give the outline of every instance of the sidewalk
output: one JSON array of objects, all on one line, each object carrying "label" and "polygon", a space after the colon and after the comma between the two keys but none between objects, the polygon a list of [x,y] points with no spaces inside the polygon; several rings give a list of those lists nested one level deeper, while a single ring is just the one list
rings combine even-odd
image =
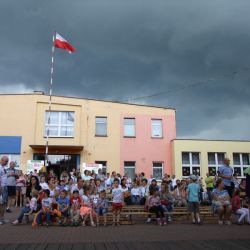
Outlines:
[{"label": "sidewalk", "polygon": [[[249,249],[250,243],[250,225],[238,226],[239,225],[224,226],[219,226],[216,224],[200,225],[202,226],[187,224],[173,224],[175,223],[163,227],[152,224],[125,225],[120,227],[111,227],[113,226],[92,228],[93,227],[62,227],[56,226],[48,227],[41,227],[34,229],[29,225],[26,224],[15,226],[8,224],[0,226],[0,249],[91,249],[157,249],[245,249]],[[15,219],[19,209],[10,214],[7,214],[7,218],[11,220]]]}]

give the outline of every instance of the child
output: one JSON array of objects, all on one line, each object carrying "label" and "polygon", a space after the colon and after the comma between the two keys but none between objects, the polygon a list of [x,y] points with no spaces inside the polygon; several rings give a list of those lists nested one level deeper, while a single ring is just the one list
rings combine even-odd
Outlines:
[{"label": "child", "polygon": [[11,223],[13,224],[11,225],[16,225],[22,222],[23,218],[25,213],[29,213],[29,215],[37,211],[37,202],[38,192],[37,190],[33,190],[31,194],[32,197],[29,203],[26,203],[26,206],[22,208],[21,212],[17,219]]},{"label": "child", "polygon": [[160,198],[159,194],[158,193],[155,188],[151,188],[150,190],[150,194],[147,199],[145,205],[148,210],[148,212],[157,214],[156,215],[156,219],[157,218],[158,225],[163,226],[161,225],[166,224],[166,221],[164,221],[164,211],[161,205]]},{"label": "child", "polygon": [[58,223],[61,225],[65,226],[67,224],[67,220],[69,216],[69,209],[70,201],[68,197],[67,196],[67,192],[66,190],[62,190],[60,195],[57,199],[58,209],[61,213],[61,218],[59,218]]},{"label": "child", "polygon": [[197,182],[196,184],[197,178],[195,175],[192,175],[189,177],[191,182],[190,183],[187,188],[187,195],[189,212],[191,212],[192,223],[195,224],[201,224],[201,222],[199,212],[199,200],[200,186]]},{"label": "child", "polygon": [[140,189],[138,186],[136,180],[134,183],[133,181],[133,186],[131,190],[131,196],[132,204],[135,205],[140,205],[141,194]]},{"label": "child", "polygon": [[92,187],[88,186],[85,190],[85,195],[82,196],[82,202],[80,210],[80,215],[83,221],[82,226],[86,226],[86,221],[90,216],[91,226],[95,227],[96,226],[93,220],[93,202],[91,198]]},{"label": "child", "polygon": [[78,226],[79,222],[80,212],[80,208],[82,201],[79,195],[79,191],[78,190],[74,190],[72,196],[70,200],[71,209],[70,210],[71,226]]},{"label": "child", "polygon": [[108,211],[108,201],[106,197],[106,193],[105,190],[102,190],[99,195],[99,199],[98,199],[96,207],[97,219],[97,226],[99,226],[99,216],[103,216],[104,218],[104,226],[108,225],[107,224],[107,217],[106,215]]},{"label": "child", "polygon": [[37,214],[36,219],[37,224],[40,225],[42,224],[42,216],[45,215],[46,219],[46,224],[44,225],[48,226],[51,225],[51,221],[52,207],[52,199],[48,196],[50,196],[50,192],[49,189],[46,189],[42,192],[44,192],[44,196],[41,203],[42,203],[42,207],[41,211]]},{"label": "child", "polygon": [[232,211],[235,213],[240,215],[239,219],[238,220],[238,225],[240,225],[244,224],[244,219],[246,218],[249,225],[250,223],[250,218],[249,209],[247,208],[241,207],[241,201],[239,195],[239,189],[236,189],[233,196],[231,201],[232,205]]},{"label": "child", "polygon": [[120,221],[120,213],[121,213],[124,202],[124,200],[123,191],[121,187],[119,187],[119,179],[117,178],[115,178],[113,182],[112,197],[112,206],[113,218],[113,222],[112,226],[116,226],[114,225],[120,226],[119,219]]}]

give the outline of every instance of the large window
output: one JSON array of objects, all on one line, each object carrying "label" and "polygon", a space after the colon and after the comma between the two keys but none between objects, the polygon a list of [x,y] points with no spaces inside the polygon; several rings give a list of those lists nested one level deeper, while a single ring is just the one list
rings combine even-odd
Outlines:
[{"label": "large window", "polygon": [[[73,137],[74,135],[74,119],[75,121],[74,115],[75,117],[74,112],[65,112],[59,111],[61,112],[55,111],[51,111],[50,114],[50,124],[49,121],[49,111],[46,111],[45,124],[45,136],[47,136],[48,131],[49,133],[49,137]],[[49,132],[48,130],[49,128]]]},{"label": "large window", "polygon": [[135,177],[135,162],[127,161],[125,162],[124,163],[124,175],[127,174],[127,176],[131,178],[132,179],[136,178]]},{"label": "large window", "polygon": [[223,165],[225,156],[225,153],[210,153],[209,151],[208,156],[208,171],[210,176],[215,176],[218,170],[219,166]]},{"label": "large window", "polygon": [[124,136],[127,137],[135,137],[136,133],[135,128],[135,118],[124,118]]},{"label": "large window", "polygon": [[159,162],[153,162],[153,178],[157,180],[162,180],[163,174],[163,163]]},{"label": "large window", "polygon": [[162,120],[158,119],[152,119],[151,122],[151,136],[154,138],[161,138],[163,137],[162,128]]},{"label": "large window", "polygon": [[188,176],[192,174],[201,176],[200,175],[200,156],[199,152],[182,152],[182,176]]},{"label": "large window", "polygon": [[107,136],[107,117],[96,117],[95,120],[96,126],[95,135],[98,136]]},{"label": "large window", "polygon": [[238,175],[236,176],[243,177],[245,176],[244,171],[250,164],[250,154],[248,153],[233,153],[233,165],[234,173]]}]

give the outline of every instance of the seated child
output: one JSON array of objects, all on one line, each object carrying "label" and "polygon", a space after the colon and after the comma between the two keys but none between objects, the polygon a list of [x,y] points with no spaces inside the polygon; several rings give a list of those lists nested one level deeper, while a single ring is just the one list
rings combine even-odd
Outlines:
[{"label": "seated child", "polygon": [[79,192],[78,190],[74,190],[72,196],[70,200],[71,209],[70,210],[71,226],[78,226],[79,224],[80,212],[80,208],[82,201],[80,195],[79,197]]},{"label": "seated child", "polygon": [[37,211],[37,204],[38,192],[37,190],[33,190],[31,194],[32,197],[29,203],[26,203],[25,207],[23,207],[18,217],[15,221],[12,222],[12,225],[16,225],[22,222],[23,218],[25,213],[27,213],[31,214]]},{"label": "seated child", "polygon": [[46,224],[44,225],[48,226],[51,225],[51,221],[52,207],[52,198],[48,197],[50,196],[50,191],[47,189],[45,189],[44,192],[44,196],[41,202],[42,204],[42,208],[38,213],[36,216],[36,223],[39,225],[41,225],[43,221],[43,215],[45,215],[46,220]]},{"label": "seated child", "polygon": [[85,190],[85,194],[82,197],[82,202],[80,210],[80,215],[83,221],[82,224],[82,226],[86,226],[86,221],[89,217],[90,218],[91,226],[95,227],[96,226],[93,220],[93,202],[91,198],[92,187],[88,186]]},{"label": "seated child", "polygon": [[107,217],[106,215],[108,211],[108,201],[106,197],[106,193],[105,190],[102,190],[99,195],[99,197],[97,201],[96,207],[97,219],[97,226],[99,226],[99,217],[102,216],[104,217],[104,226],[108,225],[107,224]]},{"label": "seated child", "polygon": [[64,226],[67,225],[67,221],[69,217],[69,209],[70,201],[68,197],[67,196],[67,192],[66,190],[62,190],[60,195],[57,199],[58,209],[61,213],[61,216],[57,218],[59,218],[58,222],[59,224]]}]

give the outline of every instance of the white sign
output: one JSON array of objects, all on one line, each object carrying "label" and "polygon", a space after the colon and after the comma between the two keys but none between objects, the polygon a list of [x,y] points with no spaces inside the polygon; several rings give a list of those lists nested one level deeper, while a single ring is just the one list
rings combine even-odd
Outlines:
[{"label": "white sign", "polygon": [[98,170],[101,169],[102,169],[102,164],[88,163],[83,163],[82,165],[82,169],[81,173],[84,173],[85,170],[92,171],[90,172],[94,171],[97,175],[98,174]]},{"label": "white sign", "polygon": [[28,160],[27,162],[27,166],[26,171],[27,173],[34,172],[34,170],[37,170],[38,173],[43,166],[44,168],[44,161],[38,160]]}]

